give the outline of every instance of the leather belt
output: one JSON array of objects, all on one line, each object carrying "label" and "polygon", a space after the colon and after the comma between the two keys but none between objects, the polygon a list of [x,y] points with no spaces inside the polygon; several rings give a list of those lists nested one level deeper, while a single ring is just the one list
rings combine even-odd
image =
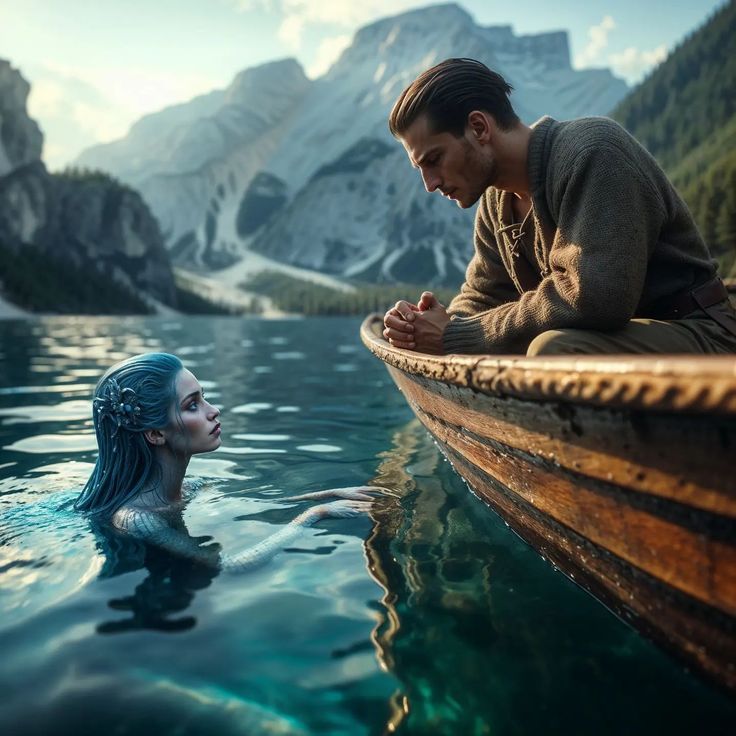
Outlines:
[{"label": "leather belt", "polygon": [[716,322],[731,334],[736,336],[736,312],[733,308],[724,310],[718,310],[713,308],[724,303],[730,307],[728,292],[720,278],[716,277],[693,289],[662,298],[656,301],[645,310],[646,314],[640,315],[663,320],[673,320],[680,319],[697,311],[701,311]]}]

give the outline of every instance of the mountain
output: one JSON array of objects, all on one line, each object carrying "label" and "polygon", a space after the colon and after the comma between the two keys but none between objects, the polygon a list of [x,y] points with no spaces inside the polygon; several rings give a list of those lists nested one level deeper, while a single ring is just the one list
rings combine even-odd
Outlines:
[{"label": "mountain", "polygon": [[0,295],[26,308],[47,311],[121,312],[150,310],[150,298],[172,306],[176,299],[172,268],[157,223],[141,196],[105,174],[70,172],[60,175],[50,175],[41,161],[43,138],[38,126],[27,114],[26,104],[30,86],[8,61],[0,61]]},{"label": "mountain", "polygon": [[684,40],[652,74],[620,103],[612,114],[641,141],[659,161],[685,199],[713,253],[719,261],[724,275],[736,276],[736,2],[732,1],[717,10],[708,21]]},{"label": "mountain", "polygon": [[76,162],[79,166],[105,170],[139,190],[158,218],[170,249],[180,262],[221,267],[232,264],[242,254],[236,221],[244,191],[264,168],[292,122],[293,115],[311,84],[296,61],[285,60],[242,71],[227,90],[211,94],[146,117],[136,124],[124,140],[95,147],[82,153]]},{"label": "mountain", "polygon": [[235,262],[249,249],[288,263],[360,280],[458,284],[471,250],[472,215],[425,193],[420,181],[407,162],[402,148],[388,133],[386,118],[397,95],[424,69],[450,56],[467,56],[481,60],[504,75],[515,88],[512,100],[523,121],[530,122],[547,113],[559,118],[608,113],[627,92],[626,84],[604,69],[572,70],[567,34],[561,31],[517,37],[509,26],[481,27],[457,4],[418,9],[360,28],[344,53],[324,76],[310,82],[295,60],[275,62],[241,72],[229,88],[141,119],[123,140],[89,149],[80,156],[77,164],[105,169],[140,190],[161,223],[168,247],[178,263],[219,268]]}]

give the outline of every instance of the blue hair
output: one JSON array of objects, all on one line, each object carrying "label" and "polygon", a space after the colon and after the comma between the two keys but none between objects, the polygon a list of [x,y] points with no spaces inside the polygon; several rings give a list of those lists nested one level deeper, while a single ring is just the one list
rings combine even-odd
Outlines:
[{"label": "blue hair", "polygon": [[167,428],[171,423],[170,409],[176,398],[176,379],[183,366],[178,357],[166,353],[145,353],[123,361],[111,367],[102,377],[96,387],[93,400],[93,419],[99,452],[94,469],[75,505],[76,510],[109,515],[136,496],[153,481],[159,483],[161,470],[155,458],[153,448],[144,436],[146,430]]}]

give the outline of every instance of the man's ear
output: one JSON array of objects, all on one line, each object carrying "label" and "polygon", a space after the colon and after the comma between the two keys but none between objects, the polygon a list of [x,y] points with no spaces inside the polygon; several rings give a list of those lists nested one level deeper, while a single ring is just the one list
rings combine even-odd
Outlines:
[{"label": "man's ear", "polygon": [[492,138],[495,120],[488,113],[479,110],[475,110],[468,113],[467,125],[471,135],[477,139],[479,143],[488,143]]},{"label": "man's ear", "polygon": [[149,429],[144,431],[144,436],[148,443],[155,446],[162,446],[165,442],[165,438],[163,434],[160,430],[156,429]]}]

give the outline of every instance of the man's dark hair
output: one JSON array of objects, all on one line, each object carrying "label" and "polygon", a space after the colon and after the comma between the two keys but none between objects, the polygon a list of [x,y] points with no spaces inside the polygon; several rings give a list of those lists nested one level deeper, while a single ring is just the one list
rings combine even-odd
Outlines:
[{"label": "man's dark hair", "polygon": [[425,114],[434,133],[449,132],[457,137],[463,136],[469,113],[475,110],[485,111],[492,115],[499,126],[506,131],[520,121],[509,101],[509,95],[513,88],[501,76],[478,61],[466,58],[450,58],[423,72],[399,96],[389,116],[389,128],[394,137],[401,137],[420,115]]}]

